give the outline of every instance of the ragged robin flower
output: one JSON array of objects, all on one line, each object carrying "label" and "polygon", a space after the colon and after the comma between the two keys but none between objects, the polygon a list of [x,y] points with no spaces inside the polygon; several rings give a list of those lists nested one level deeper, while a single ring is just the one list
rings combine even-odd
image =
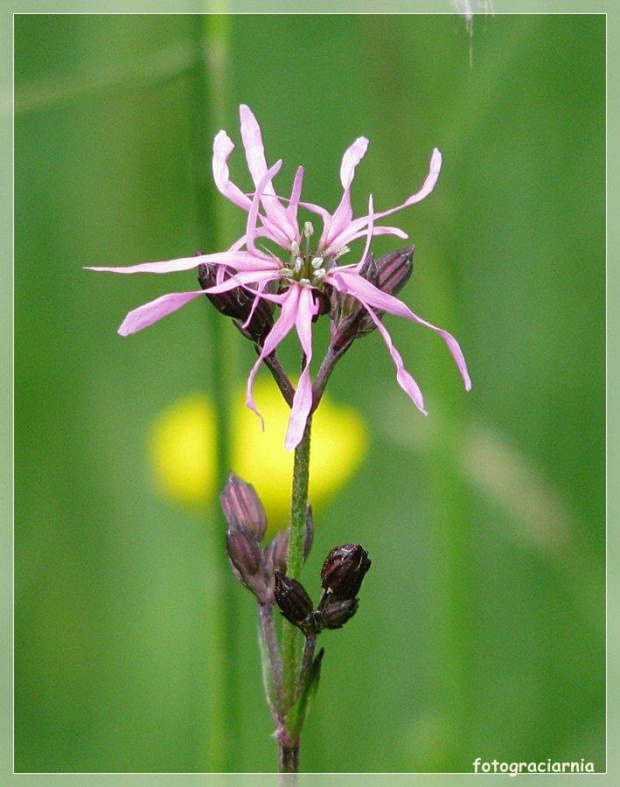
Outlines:
[{"label": "ragged robin flower", "polygon": [[[318,205],[301,201],[304,167],[297,168],[289,199],[277,195],[273,181],[283,165],[281,160],[269,167],[266,161],[260,127],[248,106],[240,106],[241,132],[248,167],[256,190],[248,197],[229,178],[228,160],[235,146],[225,132],[221,131],[215,136],[213,152],[213,174],[216,185],[222,194],[248,214],[245,234],[226,251],[161,262],[146,263],[125,267],[90,268],[94,270],[126,274],[179,272],[207,264],[217,268],[216,283],[209,288],[164,295],[130,312],[118,331],[123,337],[137,332],[204,294],[218,295],[242,286],[255,300],[246,321],[248,325],[260,303],[266,301],[280,308],[280,314],[259,345],[259,356],[247,379],[246,405],[260,415],[253,396],[254,380],[261,365],[294,328],[305,356],[302,371],[293,398],[285,445],[288,450],[295,448],[302,438],[307,420],[313,408],[313,386],[310,371],[313,352],[311,323],[325,311],[329,294],[334,291],[357,301],[380,333],[396,366],[398,382],[421,412],[426,413],[421,389],[404,367],[403,361],[381,319],[382,313],[401,316],[438,333],[449,348],[468,391],[471,383],[462,351],[452,335],[419,317],[400,300],[372,283],[363,273],[373,236],[386,234],[406,238],[406,234],[398,228],[376,224],[379,220],[423,199],[434,189],[441,167],[441,153],[435,148],[431,158],[429,172],[421,188],[397,207],[375,213],[371,195],[367,215],[354,219],[351,201],[351,186],[357,165],[366,153],[369,141],[361,136],[345,151],[340,171],[343,195],[333,214]],[[365,237],[365,249],[358,262],[351,265],[341,265],[340,260],[349,250],[348,244]],[[321,217],[324,229],[313,246],[314,228],[311,222],[300,223],[297,215],[300,207]],[[258,244],[261,239],[267,239],[282,250],[280,257]]]}]

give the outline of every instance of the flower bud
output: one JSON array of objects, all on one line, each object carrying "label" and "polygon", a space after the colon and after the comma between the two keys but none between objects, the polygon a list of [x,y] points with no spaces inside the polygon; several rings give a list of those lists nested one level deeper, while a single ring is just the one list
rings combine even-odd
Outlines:
[{"label": "flower bud", "polygon": [[366,551],[358,544],[345,544],[334,549],[328,554],[321,571],[322,586],[325,592],[324,601],[353,599],[358,593],[365,575],[371,566],[371,562]]},{"label": "flower bud", "polygon": [[226,535],[227,549],[233,572],[238,580],[246,587],[257,596],[258,600],[263,604],[268,603],[271,599],[265,576],[263,552],[254,536],[239,522],[231,522]]},{"label": "flower bud", "polygon": [[[273,325],[273,305],[264,299],[260,299],[252,312],[255,296],[248,290],[240,286],[226,292],[214,294],[206,293],[210,301],[223,315],[233,318],[236,326],[245,337],[260,345]],[[199,264],[198,269],[198,280],[201,287],[207,289],[217,284],[217,276],[218,266],[210,264]],[[224,267],[222,282],[227,280],[233,273],[232,268]],[[249,325],[244,324],[252,314]]]},{"label": "flower bud", "polygon": [[231,472],[220,496],[222,508],[226,519],[229,525],[238,522],[258,541],[262,541],[267,525],[266,515],[262,504],[253,486]]},{"label": "flower bud", "polygon": [[319,624],[329,629],[336,629],[340,628],[352,618],[357,611],[359,604],[359,599],[354,598],[343,600],[334,600],[322,606],[315,614]]},{"label": "flower bud", "polygon": [[302,584],[298,581],[287,576],[279,571],[275,571],[275,600],[285,618],[306,633],[308,629],[309,620],[313,610],[313,603]]},{"label": "flower bud", "polygon": [[[277,533],[265,551],[265,558],[268,571],[274,572],[278,570],[285,574],[287,569],[289,539],[290,537],[290,529],[288,528]],[[306,523],[304,541],[304,560],[307,560],[312,547],[314,532],[314,526],[311,506],[308,504],[306,514]]]},{"label": "flower bud", "polygon": [[271,573],[278,571],[286,573],[287,566],[289,537],[290,531],[287,529],[278,532],[274,537],[265,551],[265,560],[268,571]]}]

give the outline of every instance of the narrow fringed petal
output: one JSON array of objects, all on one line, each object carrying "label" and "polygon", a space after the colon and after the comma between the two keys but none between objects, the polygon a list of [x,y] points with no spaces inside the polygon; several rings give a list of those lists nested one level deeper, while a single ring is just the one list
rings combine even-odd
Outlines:
[{"label": "narrow fringed petal", "polygon": [[193,269],[204,263],[219,265],[227,265],[241,271],[263,270],[267,267],[278,267],[276,263],[262,253],[258,254],[253,254],[247,251],[229,250],[230,251],[175,259],[167,261],[144,263],[130,266],[114,267],[88,267],[84,269],[100,272],[109,272],[121,274],[149,273],[160,274],[179,272]]},{"label": "narrow fringed petal", "polygon": [[[247,105],[240,105],[241,133],[249,171],[258,191],[258,185],[268,171],[263,144],[261,129],[253,113]],[[273,184],[269,180],[261,191],[263,196],[261,197],[264,210],[270,221],[283,232],[289,242],[295,239],[297,232],[297,225],[291,221],[285,209],[276,197],[276,193]]]},{"label": "narrow fringed petal", "polygon": [[[240,105],[240,116],[241,132],[248,168],[256,186],[268,170],[260,126],[250,108],[246,105]],[[272,184],[269,184],[265,190],[266,194],[275,194]]]},{"label": "narrow fringed petal", "polygon": [[304,366],[294,396],[285,441],[285,448],[289,451],[293,450],[302,439],[313,402],[312,383],[310,372],[310,366],[312,358],[312,320],[316,312],[313,293],[310,287],[300,287],[295,324],[300,343],[304,353]]},{"label": "narrow fringed petal", "polygon": [[281,306],[281,314],[266,337],[258,358],[251,371],[247,381],[246,396],[246,406],[260,417],[264,429],[264,422],[253,398],[253,383],[260,366],[266,357],[272,353],[291,331],[295,324],[300,285],[292,285],[280,300]]},{"label": "narrow fringed petal", "polygon": [[[270,267],[266,267],[262,270],[243,272],[237,272],[231,275],[222,282],[203,290],[204,293],[213,294],[217,294],[225,292],[239,285],[253,292],[257,291],[251,287],[254,285],[264,285],[272,281],[279,279],[279,272]],[[276,304],[281,302],[282,296],[271,296]],[[267,297],[266,294],[261,297]]]},{"label": "narrow fringed petal", "polygon": [[219,191],[234,204],[243,209],[248,211],[250,207],[250,199],[234,184],[230,181],[229,170],[227,162],[235,146],[224,130],[222,130],[215,136],[213,147],[212,170],[215,184]]},{"label": "narrow fringed petal", "polygon": [[[404,240],[408,239],[408,234],[399,228],[387,226],[375,226],[373,229],[373,237],[384,235],[389,235],[397,237]],[[365,236],[367,233],[367,229],[363,229],[351,237],[348,241],[349,244],[358,239]]]},{"label": "narrow fringed petal", "polygon": [[118,330],[120,336],[128,336],[140,331],[179,309],[190,301],[204,294],[203,290],[198,291],[166,294],[129,312]]},{"label": "narrow fringed petal", "polygon": [[[383,211],[374,214],[373,219],[376,220],[392,214],[421,201],[432,192],[437,182],[440,173],[442,161],[441,153],[438,149],[434,149],[430,163],[429,172],[421,189],[406,200],[399,206]],[[341,248],[351,242],[355,237],[359,237],[359,233],[363,232],[369,221],[370,216],[364,216],[352,221],[344,228],[340,234],[334,237],[330,236],[327,252],[335,253]]]},{"label": "narrow fringed petal", "polygon": [[201,295],[222,293],[231,290],[238,286],[244,286],[261,282],[266,282],[277,278],[277,273],[271,270],[265,271],[240,273],[232,276],[224,282],[204,290],[176,293],[168,293],[129,312],[117,332],[122,336],[127,336],[140,331],[179,309],[187,303]]},{"label": "narrow fringed petal", "polygon": [[[334,242],[346,229],[350,225],[353,214],[351,200],[351,186],[357,166],[366,153],[369,143],[366,138],[360,137],[348,148],[343,157],[340,173],[341,181],[344,191],[341,201],[330,220],[324,228],[319,247],[324,248],[335,246]],[[333,250],[338,251],[344,244]]]},{"label": "narrow fringed petal", "polygon": [[340,174],[341,184],[345,190],[349,189],[354,178],[356,167],[366,154],[370,140],[364,137],[359,137],[354,142],[345,152],[341,165]]},{"label": "narrow fringed petal", "polygon": [[279,160],[268,170],[263,175],[257,185],[257,189],[253,197],[248,215],[246,227],[246,234],[245,236],[247,245],[250,252],[256,253],[255,240],[258,231],[257,226],[258,213],[262,194],[273,177],[280,171],[282,164],[282,160]]},{"label": "narrow fringed petal", "polygon": [[[291,221],[297,226],[297,216],[303,181],[304,173],[304,168],[300,165],[297,170],[293,183],[287,212]],[[295,240],[300,240],[297,236]]]},{"label": "narrow fringed petal", "polygon": [[397,369],[397,381],[399,385],[410,398],[418,409],[425,415],[427,415],[421,390],[415,380],[411,375],[404,367],[404,363],[400,354],[393,344],[389,333],[381,321],[367,304],[362,304],[378,329],[387,347]]},{"label": "narrow fringed petal", "polygon": [[[215,184],[219,191],[234,204],[246,211],[250,210],[252,202],[251,197],[242,192],[237,186],[230,181],[229,170],[227,162],[235,146],[224,130],[222,130],[214,138],[212,167]],[[288,234],[288,226],[285,232],[267,216],[260,216],[264,226],[263,237],[267,237],[277,243],[288,245],[289,241]]]},{"label": "narrow fringed petal", "polygon": [[370,220],[368,224],[366,240],[363,252],[357,267],[358,272],[361,269],[365,262],[368,254],[370,250],[370,246],[373,236],[374,222],[372,217],[374,204],[372,194],[369,197],[369,203],[368,207]]},{"label": "narrow fringed petal", "polygon": [[299,203],[300,207],[318,215],[322,218],[324,225],[327,225],[331,220],[331,214],[324,208],[316,204],[303,201]]},{"label": "narrow fringed petal", "polygon": [[248,317],[242,325],[242,329],[247,329],[251,323],[254,317],[256,311],[261,301],[261,297],[264,292],[264,288],[267,286],[268,282],[263,284],[258,284],[256,292],[257,294],[252,303]]},{"label": "narrow fringed petal", "polygon": [[472,386],[465,359],[457,340],[448,332],[426,321],[410,310],[402,301],[380,290],[353,270],[336,268],[328,273],[324,280],[332,284],[339,290],[347,294],[351,294],[366,305],[413,321],[436,332],[444,340],[454,359],[464,382],[465,389],[469,391]]}]

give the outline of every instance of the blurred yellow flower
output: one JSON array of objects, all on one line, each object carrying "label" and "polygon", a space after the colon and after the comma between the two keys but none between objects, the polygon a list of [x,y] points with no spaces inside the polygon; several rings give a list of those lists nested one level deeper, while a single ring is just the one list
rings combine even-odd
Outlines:
[{"label": "blurred yellow flower", "polygon": [[[179,400],[161,414],[154,424],[150,436],[150,458],[158,489],[167,497],[193,507],[203,506],[215,497],[215,469],[214,412],[212,403],[205,395],[193,395]],[[275,385],[269,378],[263,377],[256,382],[255,399],[265,419],[265,429],[263,433],[258,417],[246,408],[242,389],[236,397],[233,408],[232,441],[232,470],[255,486],[265,506],[272,531],[288,525],[293,457],[283,446],[290,411]],[[364,420],[358,412],[352,408],[334,404],[326,393],[313,419],[312,448],[312,466],[310,478],[310,499],[316,510],[334,495],[354,473],[367,454],[368,436]]]}]

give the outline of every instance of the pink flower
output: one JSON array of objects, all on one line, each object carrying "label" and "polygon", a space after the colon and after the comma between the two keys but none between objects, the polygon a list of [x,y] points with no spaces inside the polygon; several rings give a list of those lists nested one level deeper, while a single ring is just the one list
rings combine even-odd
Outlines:
[{"label": "pink flower", "polygon": [[[241,286],[254,295],[254,307],[263,298],[280,306],[280,315],[267,335],[247,381],[247,406],[258,413],[253,397],[253,382],[261,364],[294,328],[304,353],[304,365],[294,396],[285,445],[291,451],[300,441],[313,405],[313,390],[310,368],[312,357],[312,323],[318,313],[320,300],[329,288],[354,298],[366,310],[385,342],[396,367],[398,383],[422,412],[426,413],[422,393],[412,376],[405,370],[403,362],[377,312],[385,312],[409,319],[438,333],[448,346],[468,391],[471,384],[463,354],[456,340],[447,332],[425,321],[414,313],[400,300],[376,287],[359,272],[373,237],[384,233],[406,239],[407,234],[395,227],[376,225],[376,221],[424,199],[434,189],[441,167],[441,155],[436,148],[432,154],[429,173],[421,189],[398,206],[381,212],[375,212],[371,196],[367,215],[354,219],[351,203],[351,186],[357,165],[366,153],[369,141],[361,136],[345,152],[340,169],[343,197],[332,215],[321,206],[300,201],[304,171],[301,166],[297,169],[289,199],[283,199],[276,194],[273,182],[283,163],[279,161],[269,168],[266,161],[260,127],[248,106],[240,106],[241,132],[247,163],[255,188],[253,195],[247,196],[230,180],[228,162],[235,145],[223,130],[216,135],[213,148],[213,175],[217,187],[222,194],[248,214],[245,234],[225,252],[117,268],[111,267],[89,269],[123,274],[176,272],[192,269],[205,262],[218,267],[217,284],[205,290],[167,294],[130,312],[118,330],[124,336],[136,333],[206,292],[216,295]],[[306,221],[300,231],[298,216],[299,206],[319,215],[323,222],[323,229],[315,249],[311,248],[312,224]],[[348,243],[366,237],[365,249],[357,265],[339,266],[338,261],[348,250]],[[259,238],[268,239],[285,251],[285,260],[258,247]]]}]

